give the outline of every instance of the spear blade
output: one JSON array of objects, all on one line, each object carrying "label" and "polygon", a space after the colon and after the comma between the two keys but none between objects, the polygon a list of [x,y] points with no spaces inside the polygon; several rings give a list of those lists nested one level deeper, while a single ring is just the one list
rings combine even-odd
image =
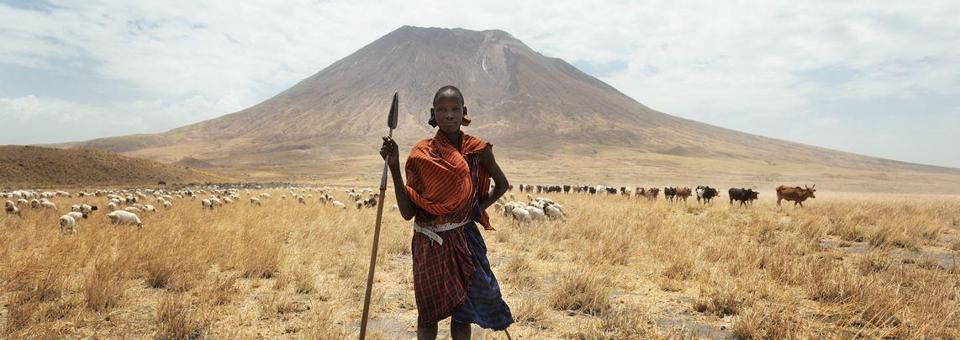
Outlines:
[{"label": "spear blade", "polygon": [[390,109],[388,117],[388,126],[390,130],[396,129],[398,122],[398,103],[399,99],[398,92],[395,92]]}]

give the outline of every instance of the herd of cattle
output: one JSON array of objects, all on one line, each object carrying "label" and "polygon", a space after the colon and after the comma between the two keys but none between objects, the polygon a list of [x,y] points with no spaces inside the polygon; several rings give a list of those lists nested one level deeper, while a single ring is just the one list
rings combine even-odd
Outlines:
[{"label": "herd of cattle", "polygon": [[[5,199],[4,208],[7,215],[21,216],[22,209],[33,209],[43,211],[59,211],[55,200],[59,198],[87,198],[87,202],[99,200],[105,204],[106,216],[112,224],[124,224],[142,227],[143,223],[139,214],[157,213],[159,207],[170,209],[176,200],[187,200],[198,201],[202,210],[213,210],[228,204],[235,204],[246,197],[251,206],[261,206],[263,201],[273,198],[271,194],[266,192],[256,193],[251,191],[264,188],[258,185],[210,185],[202,187],[187,187],[175,190],[155,189],[134,189],[83,191],[74,194],[64,191],[40,191],[20,190],[0,193],[0,199]],[[531,196],[535,193],[568,193],[617,195],[656,200],[661,192],[661,188],[592,186],[580,185],[532,185],[520,184],[519,191],[527,194],[527,202],[516,201],[512,192],[499,200],[492,206],[496,211],[521,222],[549,219],[563,219],[565,215],[564,207],[551,199]],[[357,209],[374,208],[378,205],[378,194],[371,189],[335,189],[328,187],[285,186],[272,189],[289,190],[289,198],[294,202],[305,205],[316,196],[316,203],[332,206],[337,209],[346,209],[347,205],[334,198],[333,193],[345,194]],[[665,200],[686,202],[688,198],[694,195],[699,203],[708,204],[721,194],[716,188],[701,185],[693,189],[686,187],[666,187],[662,190]],[[75,233],[77,224],[101,209],[95,204],[74,204],[57,222],[64,233]],[[807,198],[815,198],[815,185],[800,187],[779,186],[776,190],[778,207],[783,199],[800,206]],[[732,188],[727,191],[730,203],[739,202],[739,206],[746,206],[758,199],[759,193],[753,189],[743,188]],[[280,200],[288,200],[288,194],[281,191]],[[396,210],[397,206],[393,205],[392,210]]]},{"label": "herd of cattle", "polygon": [[[538,185],[520,184],[518,188],[521,193],[577,193],[618,195],[640,197],[650,200],[656,200],[661,192],[660,188],[629,187],[623,186],[618,187],[599,185],[594,186],[588,185]],[[667,187],[663,188],[664,199],[672,202],[676,200],[686,202],[695,192],[698,203],[707,204],[720,195],[718,189],[707,186],[701,185],[693,189],[686,187]],[[777,205],[780,206],[783,200],[793,201],[795,205],[803,206],[802,202],[809,198],[815,198],[815,183],[813,186],[793,187],[782,185],[776,188],[777,198]],[[727,191],[730,204],[737,202],[742,206],[748,205],[759,198],[759,192],[748,188],[731,188]]]}]

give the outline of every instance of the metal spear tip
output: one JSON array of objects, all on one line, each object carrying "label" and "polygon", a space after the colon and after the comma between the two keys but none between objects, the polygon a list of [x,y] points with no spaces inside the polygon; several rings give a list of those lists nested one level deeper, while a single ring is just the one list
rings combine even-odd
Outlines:
[{"label": "metal spear tip", "polygon": [[397,92],[395,92],[392,102],[388,117],[388,126],[391,130],[397,128],[398,120],[398,107],[399,97]]}]

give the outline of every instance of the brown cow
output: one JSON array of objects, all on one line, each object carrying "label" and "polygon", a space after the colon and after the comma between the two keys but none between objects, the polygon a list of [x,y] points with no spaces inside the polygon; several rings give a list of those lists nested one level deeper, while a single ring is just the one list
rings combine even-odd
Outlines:
[{"label": "brown cow", "polygon": [[676,196],[678,200],[682,199],[686,204],[687,198],[688,198],[692,195],[692,191],[691,188],[687,187],[683,187],[681,188],[677,188],[676,191]]},{"label": "brown cow", "polygon": [[660,190],[660,189],[655,187],[646,189],[643,195],[645,197],[649,200],[656,200],[659,194]]},{"label": "brown cow", "polygon": [[803,207],[802,202],[809,198],[816,198],[815,193],[815,184],[811,187],[807,187],[805,184],[804,188],[798,187],[789,187],[782,185],[776,188],[777,196],[777,205],[780,206],[782,200],[794,201],[796,205]]}]

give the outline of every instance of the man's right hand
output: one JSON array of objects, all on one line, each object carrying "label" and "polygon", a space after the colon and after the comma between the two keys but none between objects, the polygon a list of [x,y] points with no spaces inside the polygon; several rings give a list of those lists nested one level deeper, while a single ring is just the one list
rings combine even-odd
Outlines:
[{"label": "man's right hand", "polygon": [[380,153],[384,160],[386,160],[389,166],[399,166],[399,153],[397,143],[389,137],[383,137],[383,143],[381,148]]}]

